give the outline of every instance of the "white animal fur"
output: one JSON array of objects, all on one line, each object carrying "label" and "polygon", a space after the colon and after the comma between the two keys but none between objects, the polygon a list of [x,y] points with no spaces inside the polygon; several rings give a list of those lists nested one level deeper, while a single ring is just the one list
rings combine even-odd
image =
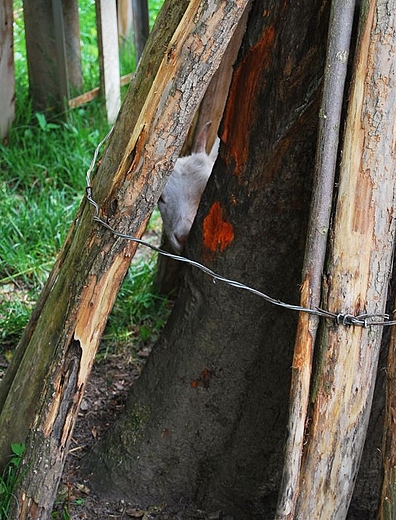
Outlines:
[{"label": "white animal fur", "polygon": [[206,125],[197,141],[196,151],[189,156],[183,157],[176,160],[174,170],[169,178],[158,204],[162,218],[165,233],[176,253],[180,253],[184,247],[197,211],[200,200],[212,170],[218,151],[219,140],[217,140],[209,156],[206,152],[205,148],[209,124]]}]

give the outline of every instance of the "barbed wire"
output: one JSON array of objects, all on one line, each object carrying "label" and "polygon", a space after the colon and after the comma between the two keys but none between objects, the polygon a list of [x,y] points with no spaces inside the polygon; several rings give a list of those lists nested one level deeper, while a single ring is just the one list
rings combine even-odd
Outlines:
[{"label": "barbed wire", "polygon": [[289,304],[274,298],[256,289],[237,281],[222,276],[201,263],[183,256],[177,255],[161,249],[146,241],[130,235],[117,231],[100,217],[100,210],[99,206],[93,198],[91,182],[91,175],[96,164],[98,155],[101,147],[106,143],[113,131],[113,126],[104,139],[100,142],[96,148],[89,168],[86,175],[86,196],[88,201],[95,208],[95,214],[93,220],[108,230],[116,237],[131,241],[147,247],[161,255],[190,265],[202,271],[213,279],[214,283],[219,281],[236,288],[247,291],[257,296],[262,298],[269,303],[293,311],[302,312],[332,320],[338,325],[350,326],[353,325],[364,327],[379,326],[390,326],[396,324],[396,320],[390,320],[389,314],[372,314],[366,313],[355,315],[348,313],[335,313],[318,307],[314,309],[308,308],[298,305]]}]

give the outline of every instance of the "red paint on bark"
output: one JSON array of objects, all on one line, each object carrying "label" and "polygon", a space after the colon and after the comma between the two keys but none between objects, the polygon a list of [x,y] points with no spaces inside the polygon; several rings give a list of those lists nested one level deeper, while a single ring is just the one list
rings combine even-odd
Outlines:
[{"label": "red paint on bark", "polygon": [[[240,175],[248,156],[249,129],[255,116],[256,108],[256,97],[258,90],[256,86],[262,79],[264,71],[267,69],[271,60],[276,34],[274,26],[268,26],[264,32],[261,39],[252,47],[235,70],[226,110],[224,117],[223,130],[221,140],[227,144],[227,149],[230,156],[228,159],[232,159],[235,166],[234,171],[235,175]],[[231,124],[231,120],[234,113],[238,113],[239,125]],[[242,139],[242,128],[246,130]]]},{"label": "red paint on bark", "polygon": [[206,248],[213,252],[222,251],[231,244],[234,238],[234,234],[232,225],[224,220],[223,215],[223,211],[219,202],[217,201],[212,206],[208,214],[203,221],[203,243]]}]

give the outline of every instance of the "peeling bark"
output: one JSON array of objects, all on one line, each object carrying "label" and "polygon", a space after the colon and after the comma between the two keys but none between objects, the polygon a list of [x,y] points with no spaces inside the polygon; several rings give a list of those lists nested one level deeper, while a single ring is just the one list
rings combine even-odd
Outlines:
[{"label": "peeling bark", "polygon": [[[332,3],[329,27],[328,43],[320,117],[314,181],[310,218],[302,276],[302,284],[300,305],[305,308],[314,309],[320,306],[322,279],[330,221],[339,138],[341,115],[355,5],[354,1],[336,0]],[[313,352],[319,321],[317,316],[300,312],[294,351],[290,400],[288,435],[285,448],[283,475],[276,518],[285,520],[293,518],[299,490],[300,469],[310,391]]]},{"label": "peeling bark", "polygon": [[383,471],[383,478],[381,500],[379,515],[379,520],[393,520],[396,516],[396,358],[395,354],[396,348],[396,328],[394,327],[390,338],[386,376],[386,399],[385,426],[382,449]]},{"label": "peeling bark", "polygon": [[[322,306],[335,313],[368,314],[380,315],[384,313],[393,257],[395,230],[395,185],[396,157],[394,152],[396,91],[394,77],[396,65],[394,20],[396,5],[394,1],[388,2],[385,10],[383,2],[365,2],[362,12],[361,26],[356,56],[355,71],[349,103],[343,150],[338,197],[331,241],[331,248],[326,278],[326,292]],[[343,520],[346,516],[355,481],[368,424],[382,332],[382,327],[351,327],[328,322],[323,324],[320,336],[320,352],[316,374],[312,408],[301,472],[300,490],[295,519]]]}]

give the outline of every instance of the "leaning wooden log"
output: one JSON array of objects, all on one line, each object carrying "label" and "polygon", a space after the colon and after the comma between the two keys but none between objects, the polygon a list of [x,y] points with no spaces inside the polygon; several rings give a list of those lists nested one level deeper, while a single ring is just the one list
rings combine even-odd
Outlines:
[{"label": "leaning wooden log", "polygon": [[[314,309],[320,306],[322,279],[330,221],[334,182],[338,152],[340,123],[354,12],[354,2],[344,2],[344,0],[333,0],[329,24],[328,41],[318,136],[313,192],[302,277],[301,307]],[[290,399],[288,436],[285,447],[285,457],[276,518],[280,520],[292,519],[299,490],[301,459],[303,451],[305,426],[309,401],[313,352],[319,322],[319,318],[314,314],[300,313],[294,350]]]},{"label": "leaning wooden log", "polygon": [[[27,447],[21,470],[21,479],[10,516],[19,519],[47,519],[51,517],[51,510],[74,424],[98,344],[112,306],[137,245],[121,239],[93,222],[94,210],[86,200],[82,204],[52,273],[0,389],[0,449],[3,463],[10,443],[26,441]],[[101,208],[101,216],[116,230],[140,237],[172,169],[194,114],[215,71],[246,5],[248,0],[219,2],[209,1],[174,2],[170,0],[164,4],[155,30],[145,49],[136,79],[131,86],[93,184],[93,197]]]},{"label": "leaning wooden log", "polygon": [[[396,64],[395,43],[395,23],[396,1],[392,0],[384,10],[380,1],[365,2],[362,11],[353,82],[349,102],[337,201],[322,306],[335,313],[343,313],[338,323],[327,321],[321,329],[317,367],[312,400],[312,412],[306,434],[306,445],[301,469],[300,490],[294,519],[342,520],[346,518],[366,434],[371,405],[383,326],[369,326],[373,319],[381,321],[385,308],[395,242],[396,157],[394,151],[395,127],[396,86],[393,80]],[[367,327],[349,325],[350,316],[366,315]]]}]

